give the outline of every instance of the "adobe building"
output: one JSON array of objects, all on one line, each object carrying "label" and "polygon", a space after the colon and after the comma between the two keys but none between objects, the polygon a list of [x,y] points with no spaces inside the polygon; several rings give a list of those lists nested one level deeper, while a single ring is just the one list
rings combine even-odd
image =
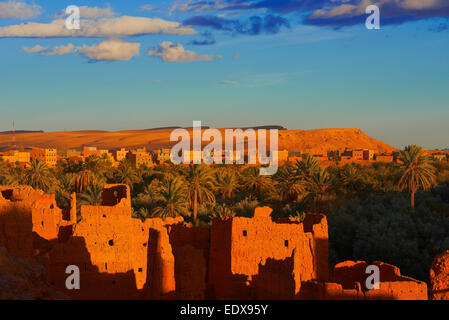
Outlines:
[{"label": "adobe building", "polygon": [[120,149],[112,150],[111,153],[115,160],[115,161],[119,162],[125,159],[126,159],[127,155],[129,151],[124,148],[122,148]]},{"label": "adobe building", "polygon": [[13,164],[18,163],[22,163],[26,164],[30,163],[31,158],[31,154],[28,152],[24,152],[17,150],[11,150],[1,154],[0,156],[5,162]]},{"label": "adobe building", "polygon": [[166,148],[162,148],[162,149],[155,150],[154,153],[156,156],[158,163],[160,164],[171,161],[171,155],[170,157],[171,150]]},{"label": "adobe building", "polygon": [[153,159],[152,158],[150,154],[144,149],[136,149],[138,150],[129,151],[131,152],[127,153],[126,157],[131,163],[137,167],[144,166],[150,167],[154,165]]},{"label": "adobe building", "polygon": [[31,152],[31,159],[38,159],[43,162],[47,164],[47,166],[51,167],[55,167],[57,163],[57,149],[32,149]]},{"label": "adobe building", "polygon": [[[214,219],[210,228],[196,227],[184,222],[182,218],[152,219],[141,220],[132,218],[130,191],[126,185],[106,185],[103,191],[101,206],[80,206],[81,220],[77,221],[75,193],[72,195],[71,208],[63,211],[57,207],[54,195],[48,195],[27,186],[17,187],[0,187],[0,247],[6,248],[9,253],[41,264],[45,267],[48,286],[68,297],[75,299],[316,299],[427,299],[427,287],[425,283],[400,275],[399,268],[376,262],[380,269],[380,290],[375,292],[364,289],[366,262],[345,262],[336,266],[331,274],[328,263],[328,234],[327,221],[325,215],[307,215],[304,222],[294,218],[272,221],[270,207],[257,208],[252,218],[238,218]],[[80,290],[68,290],[64,284],[68,276],[65,272],[67,266],[78,266],[80,273]]]},{"label": "adobe building", "polygon": [[378,162],[387,163],[392,163],[394,160],[394,156],[392,155],[376,155],[376,159],[374,159]]}]

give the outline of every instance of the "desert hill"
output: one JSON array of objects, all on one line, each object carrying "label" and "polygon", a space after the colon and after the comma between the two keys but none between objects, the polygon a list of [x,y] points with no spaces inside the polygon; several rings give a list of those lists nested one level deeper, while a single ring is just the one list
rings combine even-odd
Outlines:
[{"label": "desert hill", "polygon": [[[95,146],[99,148],[110,149],[118,148],[122,147],[127,148],[132,148],[145,146],[150,150],[159,148],[168,147],[173,144],[169,140],[173,128],[162,128],[150,130],[134,130],[110,132],[106,131],[96,131],[92,130],[86,131],[58,132],[46,132],[16,133],[17,145],[21,147],[52,147],[60,149],[78,149],[84,146]],[[329,150],[341,150],[345,148],[363,148],[375,150],[380,153],[393,151],[395,148],[380,141],[370,137],[359,129],[317,129],[313,130],[279,130],[279,150],[286,149],[292,151],[325,152]],[[6,148],[10,145],[12,137],[6,133],[0,136],[0,150]]]}]

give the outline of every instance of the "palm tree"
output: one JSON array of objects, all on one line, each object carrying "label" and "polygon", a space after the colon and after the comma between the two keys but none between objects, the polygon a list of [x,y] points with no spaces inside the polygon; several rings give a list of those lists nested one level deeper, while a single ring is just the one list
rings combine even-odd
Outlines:
[{"label": "palm tree", "polygon": [[153,212],[153,216],[164,218],[169,217],[175,217],[181,215],[188,215],[188,203],[186,197],[186,191],[185,182],[181,178],[177,177],[171,177],[164,180],[161,185],[157,198],[157,203]]},{"label": "palm tree", "polygon": [[21,168],[8,168],[10,169],[6,171],[2,174],[3,176],[3,180],[2,184],[4,184],[10,186],[14,186],[21,185],[23,180],[24,174],[24,170]]},{"label": "palm tree", "polygon": [[423,152],[421,147],[414,145],[405,146],[405,149],[400,152],[400,160],[402,163],[403,171],[398,183],[398,187],[401,191],[406,189],[409,191],[411,198],[410,203],[411,211],[414,211],[415,207],[415,194],[419,189],[428,190],[432,187],[436,179],[435,170],[430,164],[428,158]]},{"label": "palm tree", "polygon": [[65,173],[74,173],[72,174],[78,173],[83,170],[83,165],[82,161],[75,161],[71,159],[66,159],[61,161],[57,164],[59,165],[61,170]]},{"label": "palm tree", "polygon": [[311,179],[314,174],[321,168],[321,166],[318,160],[311,155],[309,154],[304,154],[301,161],[297,161],[296,164],[296,175],[299,180],[306,180]]},{"label": "palm tree", "polygon": [[250,194],[256,197],[261,198],[264,194],[272,192],[272,186],[273,182],[266,176],[260,175],[259,168],[255,167],[248,167],[243,171],[242,178],[242,185],[243,189],[247,190]]},{"label": "palm tree", "polygon": [[307,181],[306,184],[307,194],[305,198],[305,202],[309,201],[313,203],[313,212],[318,214],[319,208],[319,203],[321,203],[324,198],[328,197],[331,191],[331,177],[328,172],[329,171],[320,167]]},{"label": "palm tree", "polygon": [[134,183],[138,183],[139,177],[136,172],[132,165],[129,161],[123,161],[119,165],[115,174],[115,179],[117,183],[120,183],[128,185],[132,190]]},{"label": "palm tree", "polygon": [[77,193],[81,193],[87,190],[98,181],[95,175],[92,171],[85,169],[77,174],[75,178],[75,190]]},{"label": "palm tree", "polygon": [[7,176],[10,174],[9,169],[6,163],[0,157],[0,184],[4,184],[7,179]]},{"label": "palm tree", "polygon": [[55,180],[53,175],[47,166],[46,163],[36,158],[36,159],[31,160],[29,168],[25,171],[24,180],[24,184],[31,186],[35,189],[39,189],[47,192],[51,190],[54,184]]},{"label": "palm tree", "polygon": [[79,201],[80,205],[86,205],[97,206],[101,205],[102,201],[102,197],[103,185],[99,184],[93,184],[83,193],[79,194]]},{"label": "palm tree", "polygon": [[352,165],[346,165],[340,172],[339,180],[339,184],[343,193],[349,194],[349,197],[353,196],[361,191],[362,185],[363,183],[360,172],[356,166]]},{"label": "palm tree", "polygon": [[235,217],[236,215],[236,213],[230,208],[224,204],[220,204],[222,205],[215,205],[212,209],[210,214],[212,218],[215,218],[224,219],[228,217]]},{"label": "palm tree", "polygon": [[223,200],[232,199],[236,188],[238,187],[238,180],[236,175],[234,171],[223,169],[219,169],[215,172],[216,188],[217,192]]},{"label": "palm tree", "polygon": [[59,176],[57,176],[57,182],[58,186],[55,191],[55,195],[57,203],[59,208],[66,208],[70,207],[71,195],[74,191],[73,174],[63,174]]},{"label": "palm tree", "polygon": [[197,220],[198,204],[215,203],[215,197],[213,192],[215,187],[215,182],[212,170],[208,166],[204,164],[194,165],[189,168],[190,169],[187,175],[187,190],[190,207],[193,209],[193,219],[195,223]]},{"label": "palm tree", "polygon": [[295,172],[295,168],[290,165],[285,165],[280,167],[277,173],[273,176],[273,180],[276,182],[276,190],[279,196],[279,200],[283,203],[292,203],[298,200],[299,197],[304,190],[304,183],[296,178]]}]

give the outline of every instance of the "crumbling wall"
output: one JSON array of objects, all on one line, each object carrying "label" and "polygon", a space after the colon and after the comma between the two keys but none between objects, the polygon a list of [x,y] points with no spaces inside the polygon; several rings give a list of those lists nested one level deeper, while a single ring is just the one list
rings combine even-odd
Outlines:
[{"label": "crumbling wall", "polygon": [[131,207],[131,201],[130,190],[128,186],[120,184],[110,184],[104,186],[102,193],[102,201],[101,206],[115,206],[120,205],[124,207]]},{"label": "crumbling wall", "polygon": [[176,299],[195,300],[205,299],[207,294],[207,274],[210,245],[210,229],[202,227],[192,227],[190,224],[181,223],[177,224],[167,225],[167,229],[175,261]]},{"label": "crumbling wall", "polygon": [[[164,225],[182,223],[182,218],[165,220],[157,219],[149,219],[144,222],[140,220],[131,218],[131,208],[120,205],[114,206],[81,206],[81,212],[82,220],[74,226],[72,235],[67,242],[57,243],[51,253],[50,276],[58,289],[64,291],[64,278],[58,278],[68,265],[77,265],[80,269],[84,285],[84,289],[77,292],[65,292],[77,298],[94,298],[122,299],[141,298],[147,291],[148,276],[153,273],[148,269],[151,263],[165,263],[165,253],[172,249],[165,250],[163,244],[169,240],[166,234],[167,241],[159,239],[167,233]],[[150,241],[150,234],[154,230],[158,230],[163,235],[152,239],[160,244],[154,246]],[[151,260],[155,256],[155,252],[149,252],[150,247],[159,252],[161,262]]]},{"label": "crumbling wall", "polygon": [[431,299],[436,300],[449,300],[449,250],[446,251],[437,256],[434,260],[430,272],[430,279]]},{"label": "crumbling wall", "polygon": [[379,267],[380,277],[379,289],[368,290],[366,287],[366,280],[370,274],[365,273],[369,264],[363,261],[354,262],[348,261],[339,263],[335,266],[333,274],[333,282],[341,286],[343,293],[353,292],[356,290],[355,296],[365,299],[405,300],[427,300],[428,296],[426,283],[407,277],[401,275],[399,268],[382,262],[374,262],[370,264]]},{"label": "crumbling wall", "polygon": [[[253,218],[235,218],[222,221],[213,220],[211,234],[211,249],[209,267],[209,280],[214,289],[215,297],[219,299],[236,298],[256,298],[261,291],[260,289],[252,290],[253,282],[253,277],[258,276],[261,269],[267,276],[257,277],[257,287],[262,288],[272,288],[278,284],[277,269],[291,270],[288,275],[295,274],[293,284],[286,280],[286,287],[293,288],[287,296],[294,298],[301,283],[294,282],[328,278],[328,269],[318,268],[314,261],[324,260],[327,265],[327,254],[321,245],[317,251],[317,244],[312,233],[304,231],[304,224],[294,219],[271,222],[271,208],[257,208]],[[326,229],[325,216],[321,219],[315,218],[319,223],[323,223],[322,227],[316,229],[317,236],[322,236],[320,231]],[[308,226],[312,231],[314,221],[310,221]],[[268,276],[270,270],[272,270],[273,277]],[[292,259],[294,251],[297,259]]]},{"label": "crumbling wall", "polygon": [[0,247],[0,300],[11,300],[60,299],[67,299],[68,297],[63,295],[60,293],[55,291],[49,286],[45,276],[45,269],[43,265],[21,258],[15,256],[2,247]]},{"label": "crumbling wall", "polygon": [[[236,218],[214,219],[211,228],[198,228],[186,223],[180,218],[138,220],[131,217],[131,203],[129,188],[123,185],[108,185],[103,192],[102,206],[81,206],[82,221],[76,222],[76,197],[72,195],[71,208],[63,212],[56,206],[54,195],[46,195],[29,187],[0,187],[0,245],[19,256],[32,257],[46,265],[48,283],[53,288],[75,299],[427,299],[427,284],[400,275],[399,268],[379,262],[372,263],[380,268],[380,290],[369,290],[365,288],[367,262],[345,262],[337,265],[330,280],[328,262],[328,233],[326,217],[322,215],[307,215],[304,221],[294,218],[271,221],[271,208],[257,208],[253,218]],[[435,260],[431,272],[433,298],[446,298],[448,252]],[[81,273],[81,290],[67,290],[65,286],[67,275],[65,271],[68,265],[76,265]]]},{"label": "crumbling wall", "polygon": [[39,190],[35,190],[28,186],[20,186],[16,187],[0,186],[0,192],[3,196],[0,199],[0,245],[6,248],[10,252],[20,257],[31,257],[39,253],[41,243],[35,239],[40,238],[49,240],[57,238],[59,226],[62,219],[62,211],[57,207],[54,195],[48,195]]}]

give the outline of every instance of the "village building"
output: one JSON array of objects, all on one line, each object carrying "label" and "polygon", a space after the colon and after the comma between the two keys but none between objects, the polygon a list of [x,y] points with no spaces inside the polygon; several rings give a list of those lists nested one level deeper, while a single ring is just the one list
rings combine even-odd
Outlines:
[{"label": "village building", "polygon": [[111,151],[111,153],[115,161],[119,162],[126,159],[127,155],[129,151],[124,148],[120,148],[122,149],[116,149]]},{"label": "village building", "polygon": [[43,149],[36,148],[31,150],[31,159],[37,159],[47,164],[47,166],[51,167],[55,167],[57,163],[58,157],[57,153],[57,149],[51,148],[49,148]]},{"label": "village building", "polygon": [[142,149],[133,150],[127,153],[126,158],[128,160],[134,165],[137,167],[143,166],[152,167],[154,164],[153,160],[151,156],[146,150],[145,148],[140,148]]}]

